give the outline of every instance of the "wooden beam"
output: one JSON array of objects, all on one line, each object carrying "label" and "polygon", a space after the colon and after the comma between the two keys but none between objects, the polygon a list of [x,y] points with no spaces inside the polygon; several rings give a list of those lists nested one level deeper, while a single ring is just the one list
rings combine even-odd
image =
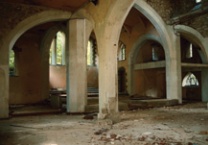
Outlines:
[{"label": "wooden beam", "polygon": [[136,64],[134,66],[134,70],[148,69],[159,68],[164,68],[165,66],[165,60],[163,61],[159,61],[151,62]]},{"label": "wooden beam", "polygon": [[200,68],[208,68],[208,64],[204,64],[194,63],[181,63],[182,68],[183,67],[187,67]]}]

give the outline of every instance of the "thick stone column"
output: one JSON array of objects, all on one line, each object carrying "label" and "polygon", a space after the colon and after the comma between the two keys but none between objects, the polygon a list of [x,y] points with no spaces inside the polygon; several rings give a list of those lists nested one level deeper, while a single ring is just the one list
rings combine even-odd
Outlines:
[{"label": "thick stone column", "polygon": [[99,57],[99,111],[98,118],[101,119],[106,119],[106,118],[116,121],[119,119],[118,112],[118,97],[117,68],[117,45],[112,43],[111,43],[110,39],[108,42],[108,39],[103,39],[101,46],[100,45],[101,48],[99,52],[101,54]]},{"label": "thick stone column", "polygon": [[202,101],[204,102],[208,102],[208,69],[203,69],[202,72],[201,77],[202,75],[201,79],[202,83],[201,81],[202,93]]},{"label": "thick stone column", "polygon": [[166,59],[166,72],[167,90],[167,99],[176,99],[180,102],[178,103],[182,103],[182,88],[181,71],[181,57],[180,38],[180,34],[176,33],[178,34],[172,33],[175,31],[171,31],[173,32],[169,34],[172,36],[172,45],[169,45],[173,47],[169,49],[171,50],[170,54],[170,58]]},{"label": "thick stone column", "polygon": [[0,66],[0,118],[8,118],[9,116],[9,88],[8,83],[9,75],[8,68],[9,70],[8,66]]},{"label": "thick stone column", "polygon": [[[201,78],[202,82],[201,86],[202,84],[202,101],[204,102],[208,102],[208,88],[207,90],[208,86],[208,69],[206,68],[207,69],[203,69],[202,72],[201,76],[203,76]],[[203,44],[204,42],[204,46],[207,46],[208,49],[208,37],[207,37],[205,38]],[[208,54],[204,54],[207,56],[208,56]],[[205,60],[206,63],[208,60]]]},{"label": "thick stone column", "polygon": [[86,56],[87,50],[87,45],[88,39],[86,36],[87,27],[86,29],[87,21],[84,19],[73,19],[68,21],[68,35],[67,40],[68,46],[68,50],[66,50],[68,54],[67,57],[67,112],[70,113],[80,113],[85,111],[85,107],[87,103],[87,60]]}]

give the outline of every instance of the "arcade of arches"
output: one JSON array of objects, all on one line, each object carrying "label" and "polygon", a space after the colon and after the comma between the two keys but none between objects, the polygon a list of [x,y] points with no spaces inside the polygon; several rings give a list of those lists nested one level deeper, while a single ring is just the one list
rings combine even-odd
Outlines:
[{"label": "arcade of arches", "polygon": [[70,113],[82,113],[88,111],[90,105],[94,105],[98,112],[98,118],[102,119],[109,118],[114,119],[119,118],[118,113],[126,105],[134,100],[159,100],[174,101],[180,104],[186,101],[193,101],[208,102],[208,19],[206,13],[208,9],[208,4],[206,0],[199,2],[187,0],[183,1],[177,0],[173,2],[165,0],[126,0],[121,2],[120,0],[107,0],[92,1],[84,0],[75,2],[63,0],[55,2],[40,0],[36,2],[32,0],[27,2],[21,1],[10,0],[5,2],[1,2],[0,9],[1,14],[0,31],[0,118],[8,118],[15,110],[15,106],[38,104],[50,105],[55,108]]}]

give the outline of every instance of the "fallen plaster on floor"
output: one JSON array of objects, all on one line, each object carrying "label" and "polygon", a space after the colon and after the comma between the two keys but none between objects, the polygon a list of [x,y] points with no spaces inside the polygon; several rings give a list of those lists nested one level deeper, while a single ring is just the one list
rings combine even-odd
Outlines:
[{"label": "fallen plaster on floor", "polygon": [[182,105],[171,107],[167,107],[135,110],[131,111],[124,111],[120,112],[121,122],[113,124],[111,120],[97,120],[96,114],[89,117],[84,117],[84,115],[69,115],[63,114],[35,116],[15,117],[8,120],[0,120],[0,145],[112,145],[110,144],[119,145],[208,145],[208,111],[206,107],[206,103],[196,103],[192,104]]}]

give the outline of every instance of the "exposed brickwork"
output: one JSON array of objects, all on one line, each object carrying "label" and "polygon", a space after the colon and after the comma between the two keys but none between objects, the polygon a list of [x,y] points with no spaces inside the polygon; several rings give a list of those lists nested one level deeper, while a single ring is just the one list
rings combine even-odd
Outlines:
[{"label": "exposed brickwork", "polygon": [[173,5],[172,0],[146,0],[147,3],[161,16],[165,22],[169,20],[173,10]]},{"label": "exposed brickwork", "polygon": [[0,3],[0,22],[1,20],[0,27],[0,40],[2,39],[5,34],[9,34],[7,33],[14,28],[17,24],[26,18],[32,15],[42,11],[46,10],[46,8],[40,7],[32,7],[27,5],[23,5],[7,3]]},{"label": "exposed brickwork", "polygon": [[171,16],[172,17],[178,16],[182,14],[184,14],[192,10],[196,4],[195,1],[196,0],[174,0],[174,3],[172,0],[173,10]]},{"label": "exposed brickwork", "polygon": [[[171,18],[179,16],[191,12],[196,5],[195,0],[173,0],[175,1],[169,0],[146,0],[146,1],[151,7],[155,9],[158,14],[163,18],[164,22],[168,23],[168,22]],[[203,15],[194,17],[189,19],[189,20],[178,24],[181,24],[189,26],[195,29],[201,33],[204,37],[208,37],[208,18],[207,14],[205,14]],[[205,0],[201,2],[203,3],[202,7],[203,6],[208,2]]]},{"label": "exposed brickwork", "polygon": [[194,8],[195,4],[195,0],[182,0],[184,1],[178,0],[173,1],[171,0],[146,0],[146,1],[151,7],[155,9],[158,14],[162,17],[165,22],[167,22],[170,18],[181,15],[182,14],[189,12],[190,10]]},{"label": "exposed brickwork", "polygon": [[200,32],[204,37],[208,37],[208,15],[206,14],[204,15],[203,15],[199,17],[197,17],[193,19],[188,23],[190,24],[186,24],[193,28]]},{"label": "exposed brickwork", "polygon": [[[179,24],[181,24],[189,26],[195,29],[201,33],[204,37],[207,37],[208,35],[208,18],[207,14],[202,14],[204,15],[194,16],[190,17],[188,20],[182,23]],[[178,0],[174,1],[174,11],[171,13],[174,14],[170,17],[179,16],[183,14],[187,14],[194,10],[192,9],[195,8],[196,8],[197,4],[196,5],[195,0],[186,0],[180,1],[182,0]],[[203,0],[202,2],[202,6],[200,7],[204,7],[206,6],[208,1],[207,0]],[[180,9],[177,9],[178,8]]]},{"label": "exposed brickwork", "polygon": [[[206,13],[200,16],[198,16],[191,20],[190,24],[188,25],[194,28],[201,33],[204,37],[208,37],[208,16],[207,11]],[[208,7],[208,0],[202,0],[202,9],[207,9]]]}]

